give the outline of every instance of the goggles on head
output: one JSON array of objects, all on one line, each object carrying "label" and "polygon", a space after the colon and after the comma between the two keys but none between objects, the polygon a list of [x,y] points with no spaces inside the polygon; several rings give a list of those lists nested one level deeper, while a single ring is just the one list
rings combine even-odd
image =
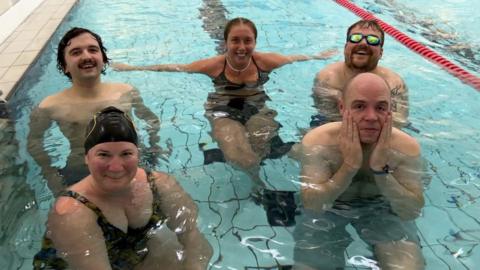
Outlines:
[{"label": "goggles on head", "polygon": [[381,45],[381,38],[375,35],[364,35],[360,33],[353,33],[348,36],[347,41],[353,43],[358,43],[365,39],[367,44],[372,46],[376,46]]}]

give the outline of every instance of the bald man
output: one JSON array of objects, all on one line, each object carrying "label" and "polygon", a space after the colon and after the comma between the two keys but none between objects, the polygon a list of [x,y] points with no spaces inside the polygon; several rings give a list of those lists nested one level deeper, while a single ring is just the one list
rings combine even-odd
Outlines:
[{"label": "bald man", "polygon": [[302,142],[302,181],[301,196],[306,213],[297,224],[294,235],[297,243],[295,250],[296,269],[336,269],[345,267],[344,251],[353,239],[345,228],[349,223],[353,226],[362,240],[372,246],[376,260],[382,269],[391,269],[398,265],[406,269],[424,269],[424,263],[414,220],[419,215],[424,204],[420,150],[420,146],[414,138],[392,126],[391,88],[381,76],[367,72],[356,76],[346,84],[339,106],[343,121],[329,123],[316,128],[307,133]]}]

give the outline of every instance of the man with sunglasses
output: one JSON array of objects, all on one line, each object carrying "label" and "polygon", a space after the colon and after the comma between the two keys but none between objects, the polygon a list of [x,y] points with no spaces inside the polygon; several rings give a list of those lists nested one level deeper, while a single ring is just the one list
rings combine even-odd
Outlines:
[{"label": "man with sunglasses", "polygon": [[337,62],[329,65],[319,72],[316,76],[313,89],[313,96],[315,105],[320,114],[313,116],[310,124],[311,128],[320,125],[326,122],[336,121],[341,119],[338,108],[338,102],[342,95],[342,90],[347,82],[357,74],[365,72],[371,72],[380,76],[388,82],[391,91],[392,99],[392,108],[394,123],[395,127],[405,127],[408,123],[408,92],[407,87],[402,79],[398,74],[387,68],[378,66],[378,62],[383,55],[384,32],[375,20],[360,20],[349,27],[347,31],[347,37],[344,49],[344,54],[345,60],[342,62]]},{"label": "man with sunglasses", "polygon": [[[99,110],[108,106],[115,106],[127,112],[134,110],[136,116],[146,121],[148,128],[150,148],[147,155],[154,156],[149,162],[155,164],[156,155],[159,151],[158,143],[159,119],[150,109],[145,106],[138,90],[130,85],[121,83],[106,83],[101,81],[101,74],[105,74],[105,70],[109,60],[106,54],[106,50],[99,35],[87,29],[74,27],[63,36],[58,46],[57,59],[57,69],[70,79],[72,85],[62,91],[46,97],[40,103],[31,113],[30,130],[28,138],[28,150],[36,162],[40,165],[43,174],[48,181],[49,188],[55,194],[78,181],[89,174],[84,161],[83,144],[84,137],[82,133],[91,117]],[[51,149],[45,149],[43,142],[44,133],[49,129],[53,122],[57,123],[60,130],[69,142],[71,151],[64,168],[59,170],[51,166],[49,153]]]}]

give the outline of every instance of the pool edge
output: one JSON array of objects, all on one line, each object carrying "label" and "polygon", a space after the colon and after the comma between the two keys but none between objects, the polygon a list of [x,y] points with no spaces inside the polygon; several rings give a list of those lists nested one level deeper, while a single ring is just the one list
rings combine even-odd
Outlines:
[{"label": "pool edge", "polygon": [[26,19],[0,44],[0,102],[7,102],[14,92],[17,85],[22,79],[29,69],[31,65],[35,62],[47,43],[68,14],[79,0],[45,0],[28,15]]}]

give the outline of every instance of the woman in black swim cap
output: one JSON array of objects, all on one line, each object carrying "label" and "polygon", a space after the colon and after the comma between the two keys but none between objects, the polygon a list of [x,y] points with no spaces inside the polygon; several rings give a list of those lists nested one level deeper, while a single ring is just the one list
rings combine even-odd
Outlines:
[{"label": "woman in black swim cap", "polygon": [[[143,265],[157,265],[164,269],[206,269],[213,250],[196,226],[197,209],[192,199],[181,187],[172,176],[161,172],[149,172],[138,167],[139,153],[137,146],[138,138],[132,121],[124,112],[114,107],[108,107],[96,114],[87,126],[85,144],[85,160],[91,174],[70,187],[59,196],[52,209],[47,222],[47,232],[43,241],[41,251],[34,257],[34,269],[65,269],[69,267],[75,269],[130,269]],[[166,239],[165,234],[157,233],[166,224],[171,231],[176,231],[177,239]],[[183,254],[182,258],[177,258],[177,254]]]},{"label": "woman in black swim cap", "polygon": [[85,155],[94,146],[100,143],[109,142],[118,142],[123,141],[132,143],[137,146],[138,144],[138,137],[133,123],[129,116],[122,111],[112,106],[110,106],[97,113],[89,123],[87,127],[84,146],[85,150]]}]

